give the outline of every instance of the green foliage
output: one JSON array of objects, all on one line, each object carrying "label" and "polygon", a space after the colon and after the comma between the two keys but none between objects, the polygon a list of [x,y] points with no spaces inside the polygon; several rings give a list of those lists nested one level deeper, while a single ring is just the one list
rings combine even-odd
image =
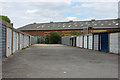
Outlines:
[{"label": "green foliage", "polygon": [[30,47],[28,45],[26,48],[22,48],[22,50],[24,50]]},{"label": "green foliage", "polygon": [[46,35],[45,40],[45,44],[49,44],[49,35]]},{"label": "green foliage", "polygon": [[22,50],[25,50],[27,48],[22,48]]},{"label": "green foliage", "polygon": [[80,35],[80,33],[78,32],[72,32],[71,36],[72,35]]},{"label": "green foliage", "polygon": [[64,37],[65,35],[66,34],[62,34],[61,37]]},{"label": "green foliage", "polygon": [[93,33],[93,30],[89,30],[90,33]]},{"label": "green foliage", "polygon": [[61,42],[61,35],[57,32],[52,32],[49,37],[49,42],[52,44],[57,44]]},{"label": "green foliage", "polygon": [[29,48],[29,46],[25,47],[28,48]]},{"label": "green foliage", "polygon": [[0,18],[5,21],[9,23],[12,21],[6,16],[0,15]]},{"label": "green foliage", "polygon": [[42,38],[40,43],[43,44],[45,43],[44,38],[43,40]]}]

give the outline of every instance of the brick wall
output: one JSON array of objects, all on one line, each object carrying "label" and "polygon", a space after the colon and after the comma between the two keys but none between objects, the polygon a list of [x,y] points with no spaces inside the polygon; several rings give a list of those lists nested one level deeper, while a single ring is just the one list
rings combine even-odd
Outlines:
[{"label": "brick wall", "polygon": [[31,31],[21,31],[24,32],[33,36],[41,36],[45,37],[46,35],[51,33],[52,32],[57,32],[61,34],[65,34],[66,36],[71,35],[72,32],[81,32],[81,30],[35,30],[37,31],[33,30]]},{"label": "brick wall", "polygon": [[[24,32],[33,36],[41,36],[45,37],[46,35],[51,33],[52,32],[57,32],[61,34],[65,34],[65,36],[67,36],[71,35],[72,32],[80,32],[82,35],[83,31],[84,30],[34,30],[30,31],[21,31]],[[92,29],[93,32],[101,32],[114,30],[118,30],[118,28],[116,29],[111,29],[113,28],[109,29]]]}]

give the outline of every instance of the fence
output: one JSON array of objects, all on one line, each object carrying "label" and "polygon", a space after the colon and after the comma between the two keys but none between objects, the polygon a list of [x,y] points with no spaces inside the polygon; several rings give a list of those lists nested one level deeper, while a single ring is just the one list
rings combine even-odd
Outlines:
[{"label": "fence", "polygon": [[67,36],[63,37],[61,41],[62,41],[62,45],[63,44],[70,46],[70,36]]},{"label": "fence", "polygon": [[83,48],[93,50],[105,52],[110,53],[120,54],[120,31],[108,31],[110,32],[106,32],[96,33],[88,34],[76,36],[70,36],[72,37],[68,36],[70,37],[68,41],[68,39],[66,40],[67,37],[62,37],[62,44],[68,45],[64,43],[68,42],[66,41],[70,42],[70,44],[71,46]]},{"label": "fence", "polygon": [[18,51],[23,49],[24,48],[25,48],[33,44],[34,44],[34,37],[22,32],[17,30],[13,28],[13,25],[4,21],[0,19],[0,55],[1,53],[0,57],[4,58],[7,57],[8,57]]}]

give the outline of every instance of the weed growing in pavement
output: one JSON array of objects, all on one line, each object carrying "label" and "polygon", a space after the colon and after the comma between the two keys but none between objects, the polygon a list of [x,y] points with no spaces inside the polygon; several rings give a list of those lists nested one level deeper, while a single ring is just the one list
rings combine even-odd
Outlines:
[{"label": "weed growing in pavement", "polygon": [[30,47],[28,45],[26,48],[22,48],[22,50],[24,50]]}]

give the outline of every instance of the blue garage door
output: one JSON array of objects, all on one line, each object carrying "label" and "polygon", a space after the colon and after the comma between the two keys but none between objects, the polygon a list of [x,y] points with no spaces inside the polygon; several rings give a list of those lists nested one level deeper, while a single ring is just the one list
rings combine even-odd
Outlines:
[{"label": "blue garage door", "polygon": [[108,52],[108,34],[106,32],[105,34],[101,34],[101,51],[106,52]]}]

